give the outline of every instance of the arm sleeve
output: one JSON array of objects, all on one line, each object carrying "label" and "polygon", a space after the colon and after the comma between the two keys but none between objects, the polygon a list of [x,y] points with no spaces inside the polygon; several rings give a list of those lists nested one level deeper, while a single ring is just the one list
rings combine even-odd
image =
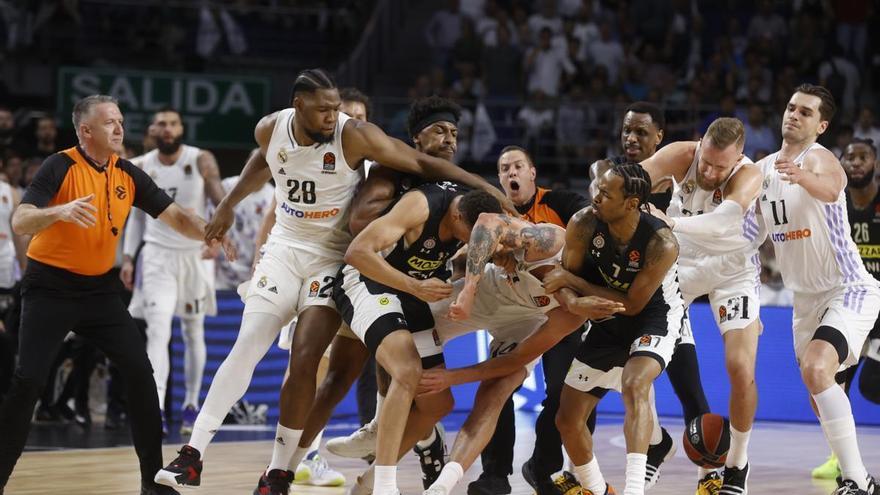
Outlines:
[{"label": "arm sleeve", "polygon": [[739,203],[731,200],[725,200],[711,212],[693,217],[676,217],[673,232],[701,238],[716,239],[720,236],[725,236],[742,232],[743,210]]},{"label": "arm sleeve", "polygon": [[154,218],[158,217],[173,201],[143,170],[126,160],[120,160],[119,166],[131,176],[134,183],[135,191],[134,206],[142,210]]},{"label": "arm sleeve", "polygon": [[62,153],[56,153],[45,160],[37,172],[32,182],[25,191],[21,201],[22,204],[31,204],[39,208],[46,207],[55,196],[64,180],[67,172],[73,161],[70,157]]},{"label": "arm sleeve", "polygon": [[129,216],[125,228],[123,242],[123,254],[134,257],[142,241],[146,222],[145,213],[141,210],[133,210]]},{"label": "arm sleeve", "polygon": [[547,205],[557,213],[562,221],[567,224],[573,215],[582,209],[589,206],[589,201],[581,195],[571,191],[563,190],[551,190],[542,197],[542,202]]}]

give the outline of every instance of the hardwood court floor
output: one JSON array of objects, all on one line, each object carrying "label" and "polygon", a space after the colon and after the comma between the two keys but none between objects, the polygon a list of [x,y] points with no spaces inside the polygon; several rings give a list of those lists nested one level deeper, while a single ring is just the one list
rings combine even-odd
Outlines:
[{"label": "hardwood court floor", "polygon": [[[22,457],[6,490],[6,495],[21,495],[54,493],[75,494],[137,494],[139,485],[136,458],[132,447],[120,447],[44,452],[28,452]],[[764,423],[756,425],[751,438],[751,456],[750,495],[827,495],[834,489],[834,483],[810,480],[810,469],[825,460],[828,450],[818,425]],[[217,495],[251,493],[271,454],[272,441],[247,441],[243,442],[217,442],[208,449],[202,486],[197,490],[183,492]],[[606,478],[622,493],[625,466],[625,453],[621,424],[600,424],[596,442],[596,452]],[[696,470],[680,450],[663,468],[660,481],[649,495],[689,495],[694,493]],[[344,494],[365,465],[362,461],[344,459],[328,454],[330,464],[348,477],[347,487],[332,489],[295,486],[291,493],[337,495]],[[520,429],[518,433],[514,475],[510,478],[514,495],[524,495],[533,493],[519,472],[519,466],[530,456],[534,435],[532,430]],[[880,475],[880,428],[859,428],[860,445],[869,472]],[[399,468],[398,481],[403,495],[412,495],[422,492],[419,468],[413,455],[407,455]],[[480,472],[479,459],[453,493],[465,495],[468,482],[476,478]],[[680,419],[669,419],[664,422],[679,447],[682,430]],[[174,457],[179,444],[165,446],[164,453],[166,462]],[[455,434],[450,433],[448,439],[450,446]]]}]

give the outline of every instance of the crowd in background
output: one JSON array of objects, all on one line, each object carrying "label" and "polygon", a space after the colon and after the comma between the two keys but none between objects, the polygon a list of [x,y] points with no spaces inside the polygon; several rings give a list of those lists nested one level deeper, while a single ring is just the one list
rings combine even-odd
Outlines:
[{"label": "crowd in background", "polygon": [[[544,183],[573,188],[586,195],[587,165],[598,158],[619,154],[621,108],[634,100],[654,101],[665,108],[667,125],[664,143],[699,137],[711,121],[720,116],[738,116],[746,125],[745,153],[755,161],[779,148],[781,114],[793,87],[802,82],[820,82],[832,91],[842,107],[824,142],[837,156],[855,136],[880,142],[875,116],[878,102],[873,88],[880,79],[880,56],[873,47],[878,38],[873,15],[877,2],[866,0],[799,0],[792,2],[752,2],[677,0],[526,0],[449,0],[445,9],[434,13],[424,30],[434,68],[415,77],[407,95],[410,100],[434,94],[452,96],[467,108],[460,125],[458,160],[466,167],[490,175],[501,146],[523,144],[534,157]],[[269,24],[282,31],[295,31],[298,17],[267,18],[241,1],[214,2],[169,23],[176,13],[165,8],[154,20],[132,27],[131,39],[141,65],[168,63],[164,68],[194,70],[199,61],[218,53],[254,50],[260,39],[248,34]],[[86,16],[94,1],[22,2],[1,0],[0,60],[21,56],[61,57],[82,39],[55,53],[58,24],[96,27],[110,33],[125,7],[104,12],[101,17]],[[17,106],[0,93],[0,179],[24,190],[47,155],[75,144],[75,137],[50,112]],[[89,424],[87,376],[51,387],[38,417]],[[367,9],[356,2],[313,2],[318,27],[335,36],[353,36]],[[80,369],[93,370],[101,358],[73,339],[56,364],[66,378],[64,363],[78,360]],[[765,253],[763,277],[771,302],[788,303],[771,254]],[[405,135],[405,108],[380,123],[392,134]],[[150,148],[148,136],[128,136],[129,157]],[[340,5],[358,20],[334,22]],[[5,325],[0,330],[0,343],[11,341]],[[4,393],[2,376],[10,371],[0,369],[0,397]],[[122,407],[111,402],[109,412],[121,413]],[[304,3],[274,0],[281,7]],[[182,32],[186,21],[197,27]],[[114,63],[112,52],[105,62]]]}]

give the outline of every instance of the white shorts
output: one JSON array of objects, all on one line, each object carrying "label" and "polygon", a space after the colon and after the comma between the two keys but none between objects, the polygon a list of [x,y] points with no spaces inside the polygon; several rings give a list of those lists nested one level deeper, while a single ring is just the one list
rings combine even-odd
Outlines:
[{"label": "white shorts", "polygon": [[828,292],[815,294],[805,293],[795,293],[793,312],[793,335],[796,358],[800,360],[819,327],[828,326],[838,330],[844,336],[848,348],[847,356],[841,365],[839,371],[857,363],[862,352],[865,341],[874,327],[880,311],[880,290],[875,284],[844,286]]},{"label": "white shorts", "polygon": [[130,313],[137,318],[144,318],[144,307],[172,307],[173,315],[182,318],[190,318],[216,315],[217,311],[214,281],[214,259],[202,260],[201,249],[169,249],[148,241],[142,249],[138,261],[138,282],[135,286],[129,308]]},{"label": "white shorts", "polygon": [[269,241],[264,247],[263,253],[255,269],[253,278],[248,282],[247,290],[243,296],[245,303],[243,314],[254,313],[267,313],[277,316],[283,322],[289,322],[304,309],[311,306],[328,306],[336,309],[331,296],[336,275],[342,262],[338,255],[322,256],[275,242]]},{"label": "white shorts", "polygon": [[[544,324],[548,319],[543,310],[534,307],[508,304],[506,299],[499,297],[499,292],[491,289],[487,280],[481,280],[470,316],[467,320],[459,321],[450,320],[447,315],[449,307],[464,287],[464,278],[453,282],[453,293],[451,297],[430,305],[439,338],[443,345],[456,337],[479,330],[487,330],[492,337],[489,356],[494,357],[511,352],[519,344]],[[539,358],[527,364],[527,370],[531,374]],[[484,274],[488,276],[495,272],[488,270]]]},{"label": "white shorts", "polygon": [[749,253],[735,253],[722,256],[690,253],[680,257],[678,266],[679,274],[679,285],[685,304],[689,306],[694,299],[703,295],[708,295],[714,317],[722,335],[731,330],[744,328],[760,318],[760,262],[757,252]]},{"label": "white shorts", "polygon": [[397,291],[362,276],[358,270],[348,264],[343,266],[340,283],[333,292],[333,297],[345,322],[359,339],[374,353],[386,336],[398,330],[410,330],[424,368],[429,368],[444,363],[441,342],[435,328],[435,323],[429,305],[410,294]]}]

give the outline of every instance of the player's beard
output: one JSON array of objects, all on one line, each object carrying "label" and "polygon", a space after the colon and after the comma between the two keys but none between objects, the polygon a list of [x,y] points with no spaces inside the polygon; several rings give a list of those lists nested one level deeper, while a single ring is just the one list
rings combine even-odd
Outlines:
[{"label": "player's beard", "polygon": [[333,141],[334,136],[333,134],[327,135],[324,134],[319,131],[316,132],[305,129],[305,132],[309,138],[317,144],[324,144],[329,143]]},{"label": "player's beard", "polygon": [[874,179],[874,175],[873,170],[861,177],[857,179],[854,178],[847,173],[848,186],[857,189],[861,189],[867,187]]},{"label": "player's beard", "polygon": [[181,146],[183,137],[182,135],[181,135],[170,141],[166,141],[160,138],[156,140],[157,148],[161,154],[166,155],[171,155],[177,152]]}]

